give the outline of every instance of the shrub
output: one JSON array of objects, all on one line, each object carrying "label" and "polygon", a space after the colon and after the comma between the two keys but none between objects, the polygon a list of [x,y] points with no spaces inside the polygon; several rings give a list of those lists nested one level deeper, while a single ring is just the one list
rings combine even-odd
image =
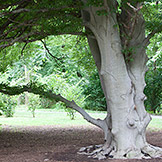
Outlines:
[{"label": "shrub", "polygon": [[0,96],[0,110],[2,111],[3,115],[5,115],[7,117],[13,117],[15,108],[17,104],[13,97],[2,94]]},{"label": "shrub", "polygon": [[56,101],[48,99],[48,98],[41,97],[41,108],[43,108],[47,109],[48,107],[48,109],[53,108],[53,107],[56,103]]},{"label": "shrub", "polygon": [[146,74],[146,82],[147,84],[144,91],[147,97],[147,100],[145,102],[145,106],[147,110],[152,111],[155,113],[159,113],[162,108],[162,65],[162,56],[159,55],[156,59],[156,62],[154,59],[149,61],[149,70]]}]

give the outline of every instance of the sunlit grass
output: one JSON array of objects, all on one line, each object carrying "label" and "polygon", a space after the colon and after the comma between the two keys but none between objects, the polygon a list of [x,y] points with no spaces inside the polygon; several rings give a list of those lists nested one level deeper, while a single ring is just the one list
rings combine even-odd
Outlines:
[{"label": "sunlit grass", "polygon": [[[15,125],[24,126],[35,126],[52,125],[65,127],[68,126],[83,126],[83,125],[87,126],[92,125],[86,121],[79,113],[75,113],[75,120],[71,120],[70,118],[64,110],[45,109],[40,109],[36,110],[36,116],[37,117],[33,118],[31,112],[26,109],[28,108],[22,107],[19,108],[16,108],[15,112],[14,117],[7,118],[5,117],[0,116],[0,124],[5,125],[10,125],[17,126]],[[148,127],[148,129],[155,130],[157,130],[162,129],[162,118],[153,118]],[[106,112],[87,111],[95,118],[99,118],[104,119],[105,115],[106,117]]]},{"label": "sunlit grass", "polygon": [[162,117],[161,119],[159,118],[153,118],[149,124],[148,129],[155,130],[162,130]]},{"label": "sunlit grass", "polygon": [[[62,110],[44,109],[42,109],[36,110],[36,116],[37,117],[33,118],[31,112],[24,108],[17,108],[15,111],[14,117],[7,118],[5,117],[0,117],[0,124],[11,125],[31,126],[52,125],[66,126],[81,125],[90,125],[90,123],[89,123],[85,120],[83,118],[79,113],[75,113],[75,120],[71,120],[67,113]],[[104,118],[106,114],[104,113],[93,113],[92,116],[98,118]]]}]

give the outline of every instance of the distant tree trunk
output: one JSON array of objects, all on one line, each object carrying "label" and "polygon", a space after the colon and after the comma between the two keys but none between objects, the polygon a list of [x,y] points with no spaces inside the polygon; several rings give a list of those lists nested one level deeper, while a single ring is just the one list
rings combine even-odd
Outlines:
[{"label": "distant tree trunk", "polygon": [[[26,66],[27,65],[24,65],[25,75],[25,82],[28,83],[30,79],[29,71],[28,70]],[[29,92],[24,92],[25,94],[25,106],[28,107],[29,100],[28,93]]]},{"label": "distant tree trunk", "polygon": [[[105,120],[105,128],[103,129],[105,134],[105,145],[95,151],[90,153],[90,155],[97,158],[102,159],[106,158],[106,156],[117,158],[140,158],[145,157],[148,155],[152,157],[160,156],[160,149],[149,145],[146,141],[145,132],[146,132],[146,128],[152,118],[150,116],[145,110],[144,104],[145,96],[143,92],[145,86],[145,82],[144,78],[146,70],[146,65],[147,57],[145,53],[145,33],[144,22],[143,18],[139,13],[138,18],[130,32],[131,32],[129,43],[123,38],[121,38],[122,30],[119,32],[118,22],[116,13],[111,10],[108,5],[114,6],[113,1],[112,4],[105,3],[105,6],[108,11],[108,15],[100,16],[95,13],[100,9],[97,7],[89,7],[83,11],[83,18],[88,17],[90,19],[84,19],[85,24],[86,28],[94,34],[88,36],[89,45],[96,63],[98,69],[101,82],[104,93],[106,98],[107,104],[107,116]],[[127,55],[123,53],[123,46],[126,46]]]},{"label": "distant tree trunk", "polygon": [[20,106],[21,102],[21,95],[19,95],[18,100],[18,106]]},{"label": "distant tree trunk", "polygon": [[150,111],[154,112],[155,115],[156,111],[156,103],[157,105],[156,100],[156,94],[155,96],[156,91],[155,93],[156,89],[154,89],[152,93],[151,104],[151,106]]}]

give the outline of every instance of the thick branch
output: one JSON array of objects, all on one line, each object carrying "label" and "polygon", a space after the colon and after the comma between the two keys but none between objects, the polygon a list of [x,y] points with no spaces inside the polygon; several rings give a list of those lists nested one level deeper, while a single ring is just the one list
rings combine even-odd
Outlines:
[{"label": "thick branch", "polygon": [[[32,32],[25,35],[25,33],[23,36],[15,38],[10,39],[6,38],[1,40],[1,42],[7,42],[9,43],[2,44],[0,45],[0,49],[4,49],[5,48],[13,45],[14,43],[19,42],[29,43],[37,41],[42,39],[48,36],[49,35],[51,34],[39,32]],[[86,35],[85,33],[81,32],[72,32],[74,33],[70,32],[65,32],[67,33],[56,33],[56,35],[62,35],[66,34],[77,35],[82,35],[82,36]],[[41,37],[39,40],[38,38],[34,39],[27,39],[32,36],[34,35],[39,36],[41,35]]]},{"label": "thick branch", "polygon": [[85,119],[92,124],[93,124],[99,127],[104,131],[106,122],[104,121],[106,120],[95,119],[90,116],[86,111],[77,105],[74,101],[70,101],[65,98],[59,94],[57,95],[52,92],[53,91],[47,90],[46,92],[45,88],[47,87],[40,85],[36,85],[36,83],[30,82],[29,84],[20,86],[15,86],[11,87],[4,83],[1,83],[0,86],[0,92],[5,93],[3,94],[14,95],[18,95],[24,92],[28,92],[36,94],[39,94],[41,96],[57,101],[57,102],[60,101],[66,104],[66,106],[75,110],[79,112],[84,118]]},{"label": "thick branch", "polygon": [[[58,11],[62,10],[69,9],[69,6],[63,6],[59,8],[53,8],[47,9],[49,8],[39,9],[34,9],[22,8],[16,9],[12,11],[8,12],[4,12],[0,14],[0,17],[3,17],[7,15],[14,14],[18,14],[26,12],[39,12],[39,13],[43,12]],[[73,8],[78,8],[78,6],[73,6]]]},{"label": "thick branch", "polygon": [[105,126],[105,121],[104,120],[96,119],[92,118],[85,110],[81,108],[73,101],[66,101],[71,105],[67,107],[69,107],[79,112],[84,118],[85,119],[92,124],[93,124],[101,128],[101,130],[102,128],[104,132]]},{"label": "thick branch", "polygon": [[[10,40],[6,40],[8,39],[4,40],[4,42],[7,41],[8,43],[0,45],[0,48],[4,48],[12,45],[17,42],[21,42],[23,39],[28,38],[33,35],[37,33],[32,32],[30,33],[29,33],[25,35],[18,37],[14,39],[13,38]],[[39,32],[39,34],[40,34],[40,33]],[[41,34],[42,34],[42,33],[41,32]]]}]

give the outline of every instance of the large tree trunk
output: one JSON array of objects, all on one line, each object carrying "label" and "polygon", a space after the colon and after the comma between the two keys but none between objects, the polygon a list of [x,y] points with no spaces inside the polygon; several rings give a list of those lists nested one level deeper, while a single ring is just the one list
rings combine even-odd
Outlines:
[{"label": "large tree trunk", "polygon": [[88,37],[89,44],[98,69],[101,82],[104,93],[106,98],[107,104],[107,112],[108,114],[105,120],[106,125],[104,126],[108,128],[103,129],[105,133],[105,137],[106,141],[104,145],[96,150],[90,152],[82,148],[79,152],[85,153],[94,157],[101,159],[106,158],[106,156],[117,158],[130,158],[155,157],[161,155],[160,149],[154,147],[147,144],[145,136],[146,128],[151,119],[150,115],[145,111],[144,102],[145,96],[143,92],[145,85],[144,77],[146,69],[146,60],[145,49],[142,44],[145,37],[143,24],[143,19],[139,18],[139,21],[136,26],[136,30],[132,31],[132,38],[127,45],[127,49],[133,48],[132,55],[132,61],[128,60],[121,50],[123,50],[122,46],[125,40],[121,38],[116,13],[112,11],[109,7],[109,5],[114,5],[113,2],[109,4],[105,1],[104,7],[100,9],[105,9],[108,11],[108,15],[104,16],[100,16],[95,13],[99,10],[99,7],[89,7],[83,11],[83,18],[88,17],[88,19],[84,19],[85,25],[88,29],[92,31],[93,35]]},{"label": "large tree trunk", "polygon": [[[117,15],[116,0],[104,0],[102,1],[92,1],[95,2],[104,2],[104,4],[97,4],[103,7],[95,7],[93,6],[85,8],[82,12],[82,16],[85,24],[86,29],[93,33],[88,35],[88,39],[90,47],[98,69],[102,87],[107,101],[107,115],[104,120],[96,119],[91,117],[73,101],[69,101],[60,95],[53,94],[52,91],[45,91],[43,86],[39,86],[33,83],[30,83],[26,85],[16,87],[9,87],[5,84],[1,84],[0,92],[12,95],[19,94],[25,91],[37,94],[63,102],[69,107],[79,112],[86,120],[102,129],[105,135],[105,143],[102,145],[93,146],[81,148],[79,152],[89,155],[94,158],[103,159],[107,157],[120,158],[140,158],[157,157],[162,155],[162,151],[160,148],[154,147],[148,144],[145,136],[146,128],[151,119],[149,114],[145,111],[144,102],[145,96],[143,92],[145,85],[144,74],[145,76],[147,58],[145,54],[145,47],[147,44],[148,39],[145,39],[145,30],[143,17],[138,12],[141,8],[138,3],[132,1],[133,6],[128,3],[122,6],[122,14]],[[87,2],[87,0],[82,0],[83,2]],[[97,13],[101,13],[100,17]]]}]

